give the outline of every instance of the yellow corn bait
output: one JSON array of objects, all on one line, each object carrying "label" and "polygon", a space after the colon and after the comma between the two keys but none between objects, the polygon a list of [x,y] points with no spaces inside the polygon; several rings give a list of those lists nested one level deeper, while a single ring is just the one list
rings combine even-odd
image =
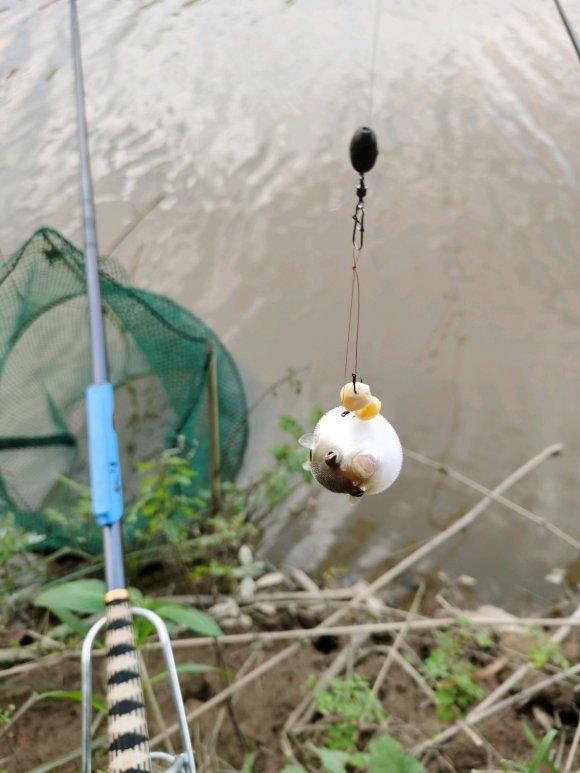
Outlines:
[{"label": "yellow corn bait", "polygon": [[373,419],[380,413],[381,409],[381,402],[376,396],[371,396],[368,403],[362,408],[356,411],[355,413],[358,418],[363,421],[367,421]]},{"label": "yellow corn bait", "polygon": [[350,382],[343,386],[340,392],[340,401],[345,410],[354,412],[364,408],[370,403],[371,399],[370,386],[362,382],[356,382],[356,391],[354,383]]}]

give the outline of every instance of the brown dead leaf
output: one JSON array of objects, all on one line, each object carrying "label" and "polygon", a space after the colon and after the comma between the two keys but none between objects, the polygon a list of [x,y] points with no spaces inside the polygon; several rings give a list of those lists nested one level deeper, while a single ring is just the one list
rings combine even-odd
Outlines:
[{"label": "brown dead leaf", "polygon": [[493,677],[506,666],[508,662],[508,657],[502,656],[497,658],[487,665],[475,671],[471,676],[472,681],[477,682],[484,681]]},{"label": "brown dead leaf", "polygon": [[554,727],[554,723],[552,717],[546,712],[538,706],[533,706],[532,711],[534,717],[539,724],[548,732]]}]

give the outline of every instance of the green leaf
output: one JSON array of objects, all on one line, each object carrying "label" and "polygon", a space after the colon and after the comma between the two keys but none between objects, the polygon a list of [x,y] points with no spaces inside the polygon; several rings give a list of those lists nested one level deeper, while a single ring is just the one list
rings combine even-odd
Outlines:
[{"label": "green leaf", "polygon": [[[218,671],[218,669],[214,666],[196,663],[177,664],[176,667],[177,673],[198,674]],[[167,671],[163,671],[150,678],[150,684],[154,684],[166,678],[168,673]]]},{"label": "green leaf", "polygon": [[444,707],[449,707],[454,705],[456,698],[456,693],[452,689],[446,688],[438,688],[435,692],[435,696],[438,704]]},{"label": "green leaf", "polygon": [[479,634],[475,636],[475,641],[478,646],[482,648],[489,648],[493,646],[493,639],[489,635],[483,634]]},{"label": "green leaf", "polygon": [[215,621],[208,615],[192,607],[187,607],[174,604],[168,604],[160,607],[156,610],[160,617],[185,626],[199,635],[215,637],[222,635],[222,631]]},{"label": "green leaf", "polygon": [[557,735],[558,731],[555,729],[549,730],[539,743],[535,738],[531,730],[526,726],[523,728],[531,743],[533,737],[533,745],[537,750],[528,768],[529,773],[537,773],[542,763],[547,764],[551,771],[557,773],[557,769],[547,757],[550,746]]},{"label": "green leaf", "polygon": [[257,755],[257,751],[253,751],[251,752],[247,752],[244,756],[243,764],[240,773],[251,773],[254,769],[254,765]]},{"label": "green leaf", "polygon": [[131,586],[128,588],[130,599],[130,604],[133,606],[146,606],[146,599],[141,591],[137,588]]},{"label": "green leaf", "polygon": [[368,771],[369,761],[369,755],[363,752],[358,751],[353,753],[349,754],[348,764],[356,769],[360,769]]},{"label": "green leaf", "polygon": [[[82,691],[62,690],[55,690],[53,691],[49,691],[38,695],[38,700],[52,699],[61,700],[69,700],[78,702],[82,701]],[[104,700],[97,696],[93,696],[91,700],[92,707],[96,710],[104,713],[106,710]]]},{"label": "green leaf", "polygon": [[309,419],[309,423],[313,426],[315,426],[325,413],[323,409],[320,405],[314,404],[311,409]]},{"label": "green leaf", "polygon": [[323,766],[323,769],[329,773],[346,773],[346,765],[349,759],[349,752],[341,751],[317,747],[309,743],[309,748],[318,756]]},{"label": "green leaf", "polygon": [[85,623],[73,613],[66,609],[51,608],[52,613],[73,632],[82,637],[84,637],[89,629],[89,625]]},{"label": "green leaf", "polygon": [[52,587],[40,592],[37,596],[34,603],[39,606],[46,607],[52,610],[56,608],[80,613],[91,614],[104,612],[104,602],[105,586],[103,581],[96,579],[81,579]]},{"label": "green leaf", "polygon": [[405,752],[399,743],[391,735],[385,734],[380,737],[372,741],[369,745],[369,755],[370,773],[385,773],[386,770],[390,773],[424,773],[424,768],[417,760]]},{"label": "green leaf", "polygon": [[528,725],[524,724],[523,727],[523,732],[526,738],[533,748],[537,749],[539,743],[535,736],[535,735]]},{"label": "green leaf", "polygon": [[304,431],[298,422],[293,418],[286,415],[280,416],[279,425],[281,430],[291,435],[296,442],[300,438]]},{"label": "green leaf", "polygon": [[284,766],[280,773],[309,773],[303,766],[293,764],[289,764]]},{"label": "green leaf", "polygon": [[145,472],[155,468],[156,464],[157,464],[156,460],[147,460],[141,461],[136,463],[136,469],[141,472]]},{"label": "green leaf", "polygon": [[133,619],[133,625],[136,645],[138,649],[146,642],[150,635],[154,633],[155,629],[153,625],[150,621],[143,617],[135,616]]},{"label": "green leaf", "polygon": [[[52,627],[47,630],[46,634],[48,638],[53,639],[57,641],[61,641],[65,640],[70,636],[71,630],[71,626],[67,624],[60,622],[60,623]],[[95,646],[97,646],[99,642],[95,641]]]}]

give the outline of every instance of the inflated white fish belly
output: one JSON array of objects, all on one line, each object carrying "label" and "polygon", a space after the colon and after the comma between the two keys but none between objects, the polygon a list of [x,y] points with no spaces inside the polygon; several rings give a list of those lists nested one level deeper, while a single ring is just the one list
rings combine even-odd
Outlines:
[{"label": "inflated white fish belly", "polygon": [[[314,477],[324,486],[339,493],[351,493],[357,497],[364,493],[377,494],[392,485],[401,471],[403,456],[401,444],[396,432],[389,422],[380,414],[369,420],[362,421],[353,413],[345,413],[344,408],[339,406],[326,413],[316,425],[313,435],[304,437],[300,442],[311,449],[311,467]],[[360,488],[360,494],[349,491],[348,487],[351,483],[355,487]],[[328,459],[333,463],[333,469],[327,469]],[[347,480],[343,487],[338,479]]]}]

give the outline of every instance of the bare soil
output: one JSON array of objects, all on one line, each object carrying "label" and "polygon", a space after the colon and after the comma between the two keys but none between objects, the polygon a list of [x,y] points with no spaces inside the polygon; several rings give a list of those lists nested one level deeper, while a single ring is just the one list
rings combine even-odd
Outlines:
[{"label": "bare soil", "polygon": [[[246,750],[258,750],[254,771],[258,773],[277,773],[285,765],[279,739],[285,720],[303,696],[308,674],[319,674],[330,665],[337,652],[338,642],[326,639],[322,643],[315,641],[305,644],[297,654],[234,696],[231,706],[224,705],[208,712],[191,729],[199,761],[207,760],[208,745],[220,713],[224,714],[214,755],[206,771],[240,769]],[[527,724],[538,737],[546,732],[538,718],[545,723],[547,719],[560,727],[567,747],[571,742],[578,720],[579,693],[566,684],[541,693],[524,707],[504,712],[477,727],[487,743],[480,748],[462,734],[423,762],[428,773],[453,770],[459,773],[475,770],[498,769],[497,754],[507,759],[531,759],[531,749],[523,734],[523,725]],[[15,722],[9,737],[2,738],[1,763],[6,773],[24,773],[78,748],[80,743],[80,705],[67,701],[47,700],[34,706],[21,721]],[[407,748],[437,732],[441,727],[424,695],[406,674],[394,664],[379,696],[390,719],[388,729]],[[79,689],[80,668],[76,660],[67,660],[51,668],[35,670],[11,679],[9,692],[4,692],[2,703],[20,705],[32,690]],[[203,663],[225,667],[232,676],[242,667],[251,652],[250,647],[222,647],[223,664],[214,648],[176,651],[176,661],[183,663]],[[227,678],[222,674],[181,674],[181,682],[187,710],[192,710],[224,688]],[[357,671],[372,679],[378,672],[384,656],[373,652],[373,645],[389,641],[371,639]],[[170,697],[165,686],[159,683],[155,691],[167,723],[175,720]],[[149,652],[146,659],[150,676],[164,670],[159,653]],[[575,634],[563,649],[573,663],[580,653],[580,641]],[[102,666],[99,662],[95,672],[94,693],[101,694]],[[54,769],[68,773],[80,770],[78,759]],[[254,665],[282,648],[278,646],[262,649]],[[506,676],[501,671],[484,685],[490,690]],[[105,767],[104,755],[96,753],[96,767]],[[160,730],[151,717],[150,733],[154,734]],[[412,644],[418,652],[422,644],[415,638]],[[104,723],[97,735],[104,733]]]}]

